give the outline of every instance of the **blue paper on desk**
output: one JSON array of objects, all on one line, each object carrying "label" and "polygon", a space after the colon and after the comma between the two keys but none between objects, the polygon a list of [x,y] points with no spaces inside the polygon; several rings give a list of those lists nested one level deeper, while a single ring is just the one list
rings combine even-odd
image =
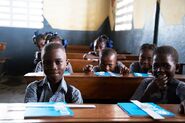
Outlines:
[{"label": "blue paper on desk", "polygon": [[68,71],[64,71],[64,76],[69,75],[70,75],[72,74]]},{"label": "blue paper on desk", "polygon": [[[129,114],[127,115],[134,116],[147,116],[149,115],[145,112],[143,110],[133,103],[118,103],[118,106],[123,110]],[[171,112],[166,110],[158,105],[153,103],[143,103],[148,105],[147,106],[151,107],[149,108],[151,109],[155,112],[163,116],[170,117],[174,117],[175,115],[175,114]]]},{"label": "blue paper on desk", "polygon": [[72,110],[68,107],[67,107],[65,103],[61,102],[56,102],[58,103],[52,102],[39,102],[35,103],[27,103],[26,106],[26,110],[24,116],[27,117],[49,117],[64,116],[73,116],[74,114]]},{"label": "blue paper on desk", "polygon": [[110,77],[120,77],[121,75],[121,74],[110,72],[99,71],[101,72],[97,72],[93,73],[97,76],[101,76]]},{"label": "blue paper on desk", "polygon": [[153,75],[148,73],[139,73],[135,72],[132,74],[136,77],[153,77]]}]

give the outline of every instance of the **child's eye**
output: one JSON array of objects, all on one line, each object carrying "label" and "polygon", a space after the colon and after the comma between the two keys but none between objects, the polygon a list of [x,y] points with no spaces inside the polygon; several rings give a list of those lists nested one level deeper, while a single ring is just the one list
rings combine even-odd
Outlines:
[{"label": "child's eye", "polygon": [[166,69],[170,69],[171,66],[169,64],[165,64],[162,66]]},{"label": "child's eye", "polygon": [[50,65],[52,63],[48,61],[43,61],[43,64],[46,65]]},{"label": "child's eye", "polygon": [[112,64],[109,64],[109,67],[112,67]]},{"label": "child's eye", "polygon": [[63,61],[61,60],[56,60],[56,63],[57,65],[62,64]]}]

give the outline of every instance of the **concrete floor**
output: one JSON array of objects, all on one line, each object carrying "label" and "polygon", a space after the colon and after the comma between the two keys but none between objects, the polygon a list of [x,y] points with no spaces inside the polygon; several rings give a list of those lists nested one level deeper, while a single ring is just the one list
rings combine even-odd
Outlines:
[{"label": "concrete floor", "polygon": [[23,81],[23,76],[1,76],[0,79],[0,103],[20,103],[24,102],[24,96],[26,85]]}]

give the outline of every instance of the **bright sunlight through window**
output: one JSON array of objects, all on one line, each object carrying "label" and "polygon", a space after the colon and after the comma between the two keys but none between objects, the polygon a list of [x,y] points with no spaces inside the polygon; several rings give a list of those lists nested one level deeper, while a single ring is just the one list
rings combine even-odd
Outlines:
[{"label": "bright sunlight through window", "polygon": [[133,4],[134,0],[117,0],[116,3],[116,12],[115,25],[115,29],[116,31],[127,30],[131,30],[132,28],[133,11]]},{"label": "bright sunlight through window", "polygon": [[43,28],[43,0],[0,0],[0,26],[5,27],[12,27],[29,28]]}]

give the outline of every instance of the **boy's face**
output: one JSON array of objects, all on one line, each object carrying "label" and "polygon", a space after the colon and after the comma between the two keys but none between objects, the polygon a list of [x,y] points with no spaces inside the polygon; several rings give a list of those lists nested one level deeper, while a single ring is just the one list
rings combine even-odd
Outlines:
[{"label": "boy's face", "polygon": [[114,54],[109,56],[103,57],[101,58],[100,65],[101,70],[105,71],[106,72],[110,71],[111,72],[115,70],[116,64],[117,63],[116,54],[115,56]]},{"label": "boy's face", "polygon": [[171,55],[163,54],[155,54],[153,58],[153,68],[152,66],[153,70],[153,73],[156,78],[158,78],[159,75],[166,75],[168,80],[174,77],[176,68],[176,64],[174,60]]},{"label": "boy's face", "polygon": [[103,42],[98,42],[97,40],[97,44],[95,46],[94,50],[97,54],[98,56],[99,54],[102,50],[106,48],[106,44]]},{"label": "boy's face", "polygon": [[153,55],[153,50],[146,49],[148,50],[144,50],[140,52],[139,56],[139,60],[142,70],[146,71],[146,72],[152,68],[152,63],[153,57],[152,59]]},{"label": "boy's face", "polygon": [[55,83],[59,82],[63,77],[64,72],[66,68],[66,56],[65,52],[61,49],[57,48],[59,49],[52,49],[51,51],[47,52],[46,51],[43,55],[42,63],[43,62],[44,73],[45,73],[47,77],[50,82]]}]

